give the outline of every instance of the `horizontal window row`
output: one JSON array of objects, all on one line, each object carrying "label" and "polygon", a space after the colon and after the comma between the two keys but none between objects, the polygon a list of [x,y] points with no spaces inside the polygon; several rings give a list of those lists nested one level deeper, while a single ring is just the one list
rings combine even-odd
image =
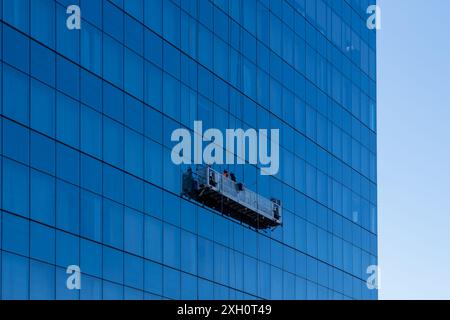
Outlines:
[{"label": "horizontal window row", "polygon": [[[230,223],[222,217],[205,210],[196,211],[192,210],[183,212],[181,217],[171,213],[171,205],[164,206],[164,222],[159,219],[125,207],[87,192],[81,192],[76,199],[64,193],[69,191],[56,185],[56,195],[52,199],[44,198],[32,198],[30,218],[34,221],[27,220],[28,215],[21,216],[3,212],[1,235],[3,249],[50,263],[62,264],[58,257],[63,254],[58,248],[58,241],[68,241],[67,246],[62,244],[59,248],[71,248],[69,260],[79,261],[80,247],[78,235],[83,236],[86,251],[92,251],[93,258],[99,253],[100,243],[107,245],[113,249],[149,259],[209,279],[228,284],[231,264],[235,263],[235,259],[250,259],[267,263],[289,272],[314,280],[317,276],[305,273],[307,261],[327,265],[331,265],[364,280],[368,266],[376,264],[375,252],[373,256],[346,241],[302,220],[288,221],[295,232],[295,243],[290,244],[287,238],[285,241],[290,247],[234,223]],[[4,209],[10,212],[11,198],[3,197]],[[181,224],[173,219],[181,219],[184,230],[176,226]],[[56,202],[56,213],[52,204],[47,202]],[[356,238],[356,234],[353,230],[351,238]],[[197,231],[194,225],[199,221]],[[216,267],[211,262],[216,260]]]},{"label": "horizontal window row", "polygon": [[[127,5],[124,10],[131,15],[124,15],[123,11],[114,4],[107,1],[103,3],[103,8],[101,1],[86,1],[81,4],[87,20],[117,39],[117,40],[142,49],[136,40],[139,34],[143,34],[143,23],[148,27],[168,39],[178,47],[182,43],[180,34],[184,21],[189,20],[202,27],[209,32],[213,31],[227,42],[229,30],[242,29],[242,33],[261,41],[288,61],[290,56],[286,52],[294,46],[285,46],[293,41],[289,37],[298,34],[315,44],[315,39],[306,35],[315,33],[341,49],[341,55],[348,54],[348,41],[353,41],[352,47],[367,49],[350,56],[356,64],[362,65],[364,72],[369,73],[364,63],[367,59],[368,53],[372,51],[360,37],[358,32],[352,34],[350,30],[363,27],[365,36],[368,31],[363,20],[359,24],[351,23],[351,27],[321,1],[317,15],[324,16],[321,28],[316,29],[305,20],[303,16],[297,13],[285,2],[280,2],[286,14],[279,18],[272,7],[268,8],[260,2],[252,1],[242,3],[242,9],[246,14],[242,15],[243,22],[239,14],[241,3],[230,5],[230,13],[219,6],[215,7],[212,2],[206,1],[201,3],[197,19],[197,11],[189,10],[197,4],[189,4],[186,11],[181,10],[173,1],[164,1],[156,0],[151,5],[140,3],[131,13]],[[51,47],[57,46],[59,50],[72,49],[69,41],[78,41],[77,37],[64,28],[66,16],[64,7],[50,0],[41,0],[29,7],[26,2],[14,2],[5,4],[5,20],[26,33],[31,29],[31,34]],[[33,19],[35,15],[29,15],[30,9],[41,14],[39,19]],[[151,15],[152,20],[143,19],[142,12],[147,16]],[[239,11],[231,10],[234,6]],[[310,20],[315,21],[315,15]]]},{"label": "horizontal window row", "polygon": [[[121,282],[112,281],[107,274],[103,279],[81,272],[81,290],[68,290],[66,284],[68,275],[65,268],[60,267],[0,250],[0,260],[2,271],[2,283],[1,298],[5,300],[12,299],[32,299],[47,300],[60,299],[64,300],[127,299],[137,300],[146,299],[203,299],[294,299],[377,299],[377,290],[368,290],[365,282],[344,274],[330,274],[332,286],[325,286],[281,271],[276,268],[262,264],[258,266],[256,290],[252,287],[251,280],[244,283],[243,290],[235,289],[145,260],[135,258],[126,254],[118,257],[107,253],[105,260],[107,273],[116,270],[118,265],[124,267]],[[268,277],[272,279],[267,281]]]},{"label": "horizontal window row", "polygon": [[[169,140],[171,129],[176,129],[177,123],[163,116],[159,112],[144,105],[128,96],[123,96],[121,92],[110,86],[104,84],[105,107],[99,106],[109,118],[102,117],[101,113],[78,103],[67,96],[54,90],[38,81],[32,80],[31,91],[25,78],[20,72],[4,65],[5,84],[4,89],[12,94],[4,94],[3,114],[24,124],[30,123],[31,127],[51,136],[55,136],[59,140],[77,148],[81,147],[84,151],[101,158],[103,151],[103,158],[107,161],[120,167],[124,165],[123,151],[126,145],[134,151],[142,144],[143,136],[125,128],[119,122],[123,122],[134,129],[158,141],[163,141],[168,148],[174,143]],[[327,140],[333,140],[333,151],[338,154],[342,153],[345,160],[357,170],[359,169],[374,181],[376,176],[375,163],[376,156],[346,134],[335,128],[329,131]],[[296,153],[315,164],[317,160],[317,152],[323,152],[314,143],[297,134],[295,140],[291,130],[279,123],[282,132],[286,137],[284,144]],[[215,126],[219,124],[215,119],[221,120],[221,127],[227,128],[227,124],[223,120],[228,118],[226,112],[218,113],[222,109],[216,107],[213,114],[219,116],[214,118],[208,117],[208,109],[204,109],[203,101],[198,102],[199,113],[206,125]],[[288,165],[283,167],[290,168],[289,159],[293,160],[292,153],[284,153],[282,147],[282,156]],[[193,118],[191,110],[195,111],[195,103],[188,97],[188,110]],[[282,171],[283,176],[278,176],[286,182],[295,176]],[[134,168],[133,173],[142,175],[142,165],[136,164],[140,169]],[[109,140],[114,140],[110,152],[108,145]],[[170,115],[170,105],[168,102],[166,113]],[[320,169],[327,172],[327,164]],[[165,133],[163,140],[161,136],[163,128]],[[182,105],[178,104],[179,113]],[[22,99],[16,100],[17,95]]]},{"label": "horizontal window row", "polygon": [[[167,98],[166,92],[176,92],[180,90],[180,82],[174,78],[181,78],[183,82],[183,72],[189,72],[189,76],[184,76],[188,86],[197,89],[197,72],[191,73],[197,69],[197,65],[183,55],[180,62],[180,53],[170,45],[164,45],[164,61],[171,62],[161,65],[161,57],[153,63],[158,64],[168,72],[163,74],[160,69],[127,51],[108,49],[108,55],[103,61],[111,70],[103,74],[105,78],[120,87],[124,87],[129,93],[143,101],[157,108],[162,109],[163,94]],[[303,76],[288,69],[284,70],[282,75],[275,80],[259,69],[250,65],[242,64],[243,60],[236,56],[236,80],[231,83],[235,85],[243,83],[242,91],[279,117],[283,119],[296,128],[301,128],[301,123],[297,119],[301,114],[294,116],[294,93],[299,94],[301,99],[295,98],[300,103],[302,99],[307,99],[307,103],[315,108],[322,108],[322,114],[327,114],[326,106],[327,102],[321,98],[325,94],[307,82],[308,94],[305,95],[305,80]],[[57,88],[73,97],[78,99],[80,83],[78,67],[72,63],[58,56],[55,68],[55,54],[32,41],[31,54],[31,74],[48,84],[55,86],[55,76],[58,80]],[[354,86],[337,74],[330,74],[322,78],[333,78],[333,91],[329,93],[372,130],[375,131],[375,104],[363,94]],[[199,66],[199,92],[215,102],[228,108],[226,100],[228,95],[221,94],[222,101],[216,101],[216,97],[209,88],[212,75],[208,75],[208,71]],[[6,51],[4,60],[25,72],[29,69],[28,49],[21,55],[11,55]],[[18,42],[18,46],[28,46],[24,39],[4,36],[5,40]],[[270,67],[270,76],[275,77],[277,71],[283,69],[275,65]],[[345,110],[336,103],[332,108],[338,110]],[[169,114],[179,120],[179,112]],[[186,65],[180,75],[180,64]],[[219,62],[228,61],[223,57],[216,60]],[[290,89],[282,89],[281,83],[285,84]],[[339,124],[339,119],[333,116],[332,120]],[[89,61],[97,60],[101,62],[101,58],[95,59],[92,56]],[[309,91],[318,92],[318,94],[310,94]],[[168,86],[172,83],[179,86]],[[218,53],[226,53],[223,49]],[[333,114],[340,114],[333,110]],[[5,32],[11,29],[5,28]],[[95,52],[101,52],[96,48]]]},{"label": "horizontal window row", "polygon": [[[178,195],[183,169],[170,161],[170,149],[163,146],[130,130],[125,129],[116,122],[103,117],[103,124],[98,116],[97,127],[89,117],[84,127],[95,128],[86,131],[86,144],[82,143],[82,150],[101,158],[103,152],[103,160],[114,167],[104,164],[100,161],[76,150],[6,119],[2,120],[3,154],[7,157],[46,172],[73,184],[80,185],[100,194],[102,193],[102,177],[105,183],[108,174],[116,180],[116,186],[123,186],[123,181],[134,180],[137,186],[143,186],[142,179],[164,187]],[[283,179],[284,184],[275,177],[260,177],[256,167],[249,165],[244,166],[236,165],[223,167],[234,171],[239,179],[249,185],[256,186],[255,190],[266,197],[276,197],[283,200],[285,208],[298,214],[305,211],[293,200],[306,202],[302,194],[317,201],[371,231],[376,232],[371,214],[376,212],[376,190],[371,191],[371,185],[360,179],[358,175],[350,176],[345,175],[345,180],[341,175],[333,177],[343,179],[343,185],[298,157],[290,157],[291,162],[286,161],[288,153],[281,152],[284,166],[279,177]],[[124,201],[121,192],[103,193],[118,201]],[[69,116],[67,124],[63,127],[65,131],[70,127],[70,121],[73,117]],[[116,168],[122,168],[131,175],[125,174]],[[103,127],[103,140],[98,132]],[[91,108],[85,108],[90,112],[95,113]],[[341,171],[333,170],[334,174]]]}]

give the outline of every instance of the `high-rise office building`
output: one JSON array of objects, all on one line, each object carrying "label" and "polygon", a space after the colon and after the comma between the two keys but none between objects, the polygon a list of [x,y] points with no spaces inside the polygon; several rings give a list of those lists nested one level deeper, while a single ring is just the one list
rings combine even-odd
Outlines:
[{"label": "high-rise office building", "polygon": [[[1,140],[0,299],[377,299],[377,290],[370,290],[366,282],[377,263],[377,188],[376,185],[376,32],[367,27],[369,0],[1,0]],[[266,130],[269,137],[259,134],[258,150],[264,138],[273,139],[270,129],[279,129],[279,168],[271,175],[262,174],[261,168],[268,167],[249,158],[245,164],[214,163],[209,168],[218,173],[204,193],[185,192],[186,180],[197,191],[205,187],[204,182],[189,177],[189,167],[198,175],[198,165],[178,164],[173,159],[175,129],[186,129],[192,134],[192,148],[194,148],[194,124],[201,121],[204,131],[213,127],[224,135],[227,129]],[[212,192],[216,183],[230,180],[233,191],[217,188]],[[249,199],[257,199],[257,209],[251,207]],[[244,151],[253,152],[250,141]]]}]

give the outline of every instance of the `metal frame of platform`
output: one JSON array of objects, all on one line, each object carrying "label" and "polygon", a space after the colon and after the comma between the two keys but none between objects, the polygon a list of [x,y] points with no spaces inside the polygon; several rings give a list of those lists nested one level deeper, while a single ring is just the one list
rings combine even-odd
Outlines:
[{"label": "metal frame of platform", "polygon": [[282,208],[280,200],[266,198],[245,187],[242,183],[239,183],[207,166],[198,166],[195,171],[190,168],[183,175],[183,190],[182,194],[211,208],[258,229],[266,229],[272,227],[276,227],[282,224]]}]

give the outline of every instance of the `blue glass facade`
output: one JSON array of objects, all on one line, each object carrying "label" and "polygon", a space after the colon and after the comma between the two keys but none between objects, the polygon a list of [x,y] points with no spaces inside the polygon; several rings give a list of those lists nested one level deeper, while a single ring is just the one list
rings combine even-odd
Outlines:
[{"label": "blue glass facade", "polygon": [[[376,114],[376,33],[366,27],[368,0],[3,0],[0,7],[1,97],[0,139],[1,143],[0,285],[1,299],[377,299],[377,291],[366,288],[367,266],[377,264]],[[180,196],[183,167],[171,163],[171,131],[181,127],[192,129],[194,120],[202,120],[205,128],[280,128],[280,170],[276,176],[261,176],[256,165],[217,166],[218,170],[228,169],[253,190],[266,197],[283,200],[283,225],[273,230],[258,231]],[[81,30],[68,30],[66,7],[74,3],[81,7]],[[66,269],[70,265],[81,266],[81,290],[68,290]]]}]

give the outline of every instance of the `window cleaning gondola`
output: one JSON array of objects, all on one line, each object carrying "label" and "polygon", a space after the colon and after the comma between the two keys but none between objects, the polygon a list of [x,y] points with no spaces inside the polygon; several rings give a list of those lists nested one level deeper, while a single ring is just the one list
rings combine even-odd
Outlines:
[{"label": "window cleaning gondola", "polygon": [[276,199],[268,199],[260,195],[245,187],[242,182],[237,182],[234,173],[230,173],[225,169],[222,174],[212,169],[210,166],[198,166],[195,171],[190,168],[183,174],[182,195],[190,198],[233,218],[248,224],[258,229],[264,229],[281,225],[282,221],[282,209],[281,202]]}]

